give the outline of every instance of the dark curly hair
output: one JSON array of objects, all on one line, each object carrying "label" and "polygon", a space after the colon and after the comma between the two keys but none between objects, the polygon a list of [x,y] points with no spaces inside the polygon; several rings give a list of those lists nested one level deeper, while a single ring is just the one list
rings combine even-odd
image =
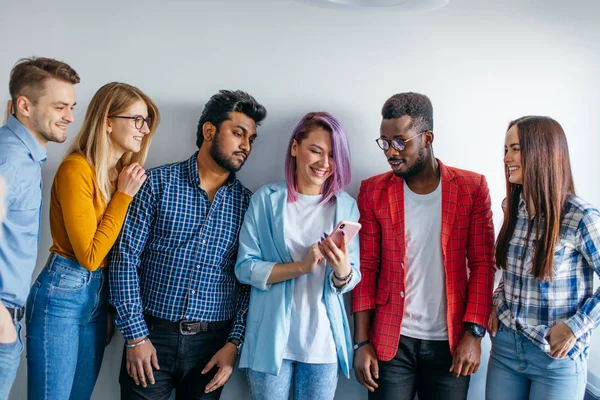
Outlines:
[{"label": "dark curly hair", "polygon": [[383,119],[394,119],[407,115],[411,117],[413,121],[412,127],[419,131],[433,130],[433,109],[432,104],[429,98],[422,94],[410,92],[395,94],[386,101],[382,108],[382,115]]}]

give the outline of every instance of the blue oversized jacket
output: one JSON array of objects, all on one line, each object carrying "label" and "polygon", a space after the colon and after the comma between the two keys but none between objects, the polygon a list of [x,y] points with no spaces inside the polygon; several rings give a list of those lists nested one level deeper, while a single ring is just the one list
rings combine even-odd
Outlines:
[{"label": "blue oversized jacket", "polygon": [[[245,338],[241,353],[240,368],[249,368],[256,371],[277,375],[281,367],[289,333],[294,287],[294,279],[268,285],[267,280],[275,264],[294,262],[285,244],[284,214],[287,197],[287,187],[284,181],[263,186],[252,196],[240,234],[238,256],[235,273],[240,282],[252,285],[249,309],[247,318]],[[323,297],[330,322],[340,367],[343,373],[349,377],[353,357],[352,340],[342,294],[353,289],[360,280],[359,259],[359,242],[357,236],[347,245],[353,274],[352,280],[338,291],[331,283],[333,270],[328,265],[323,284]],[[344,191],[336,197],[336,223],[342,220],[358,222],[359,214],[355,200]]]}]

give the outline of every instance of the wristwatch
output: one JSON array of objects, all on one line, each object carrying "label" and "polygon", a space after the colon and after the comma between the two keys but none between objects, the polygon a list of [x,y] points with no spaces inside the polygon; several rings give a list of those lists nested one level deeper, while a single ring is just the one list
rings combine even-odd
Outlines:
[{"label": "wristwatch", "polygon": [[471,322],[464,322],[463,324],[465,331],[469,332],[470,333],[476,338],[480,338],[484,337],[486,333],[486,329],[482,326]]},{"label": "wristwatch", "polygon": [[354,344],[353,346],[353,350],[357,350],[361,347],[365,345],[373,343],[369,340],[368,339],[359,343]]},{"label": "wristwatch", "polygon": [[239,339],[235,338],[232,338],[227,340],[227,343],[231,343],[236,346],[238,356],[240,354],[241,350],[242,343]]}]

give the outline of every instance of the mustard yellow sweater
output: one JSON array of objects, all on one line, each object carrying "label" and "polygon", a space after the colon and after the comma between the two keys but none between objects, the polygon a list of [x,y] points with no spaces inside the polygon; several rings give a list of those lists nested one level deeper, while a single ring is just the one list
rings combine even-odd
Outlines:
[{"label": "mustard yellow sweater", "polygon": [[92,271],[104,267],[106,256],[114,244],[122,228],[128,207],[133,198],[127,194],[117,191],[107,206],[99,190],[95,177],[95,172],[82,154],[72,154],[65,158],[59,167],[55,176],[51,192],[50,217],[50,225],[53,242],[50,251],[67,258],[77,260],[81,266]]}]

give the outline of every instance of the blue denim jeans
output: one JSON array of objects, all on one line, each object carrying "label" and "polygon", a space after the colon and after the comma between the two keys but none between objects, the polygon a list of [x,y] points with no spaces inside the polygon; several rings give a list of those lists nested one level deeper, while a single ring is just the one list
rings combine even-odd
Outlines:
[{"label": "blue denim jeans", "polygon": [[12,343],[0,343],[0,400],[7,400],[20,363],[20,357],[23,346],[21,335],[21,330],[22,328],[20,323],[15,321],[15,326],[17,333],[17,339]]},{"label": "blue denim jeans", "polygon": [[498,331],[495,337],[491,337],[492,347],[488,368],[486,386],[486,400],[535,400],[539,399],[550,400],[582,400],[584,396],[587,373],[587,362],[584,357],[556,359],[545,353],[535,346],[523,335],[507,327],[500,322]]},{"label": "blue denim jeans", "polygon": [[339,368],[338,363],[326,364],[309,364],[287,360],[283,360],[282,366],[278,376],[255,371],[248,369],[247,373],[251,394],[253,400],[284,400],[289,399],[291,389],[293,384],[294,392],[294,400],[333,400],[337,385]]},{"label": "blue denim jeans", "polygon": [[32,400],[76,399],[81,400],[90,399],[100,368],[106,343],[108,286],[107,281],[107,272],[104,268],[91,272],[80,266],[78,262],[51,253],[49,261],[34,283],[28,298],[26,310],[27,338],[28,398]]}]

